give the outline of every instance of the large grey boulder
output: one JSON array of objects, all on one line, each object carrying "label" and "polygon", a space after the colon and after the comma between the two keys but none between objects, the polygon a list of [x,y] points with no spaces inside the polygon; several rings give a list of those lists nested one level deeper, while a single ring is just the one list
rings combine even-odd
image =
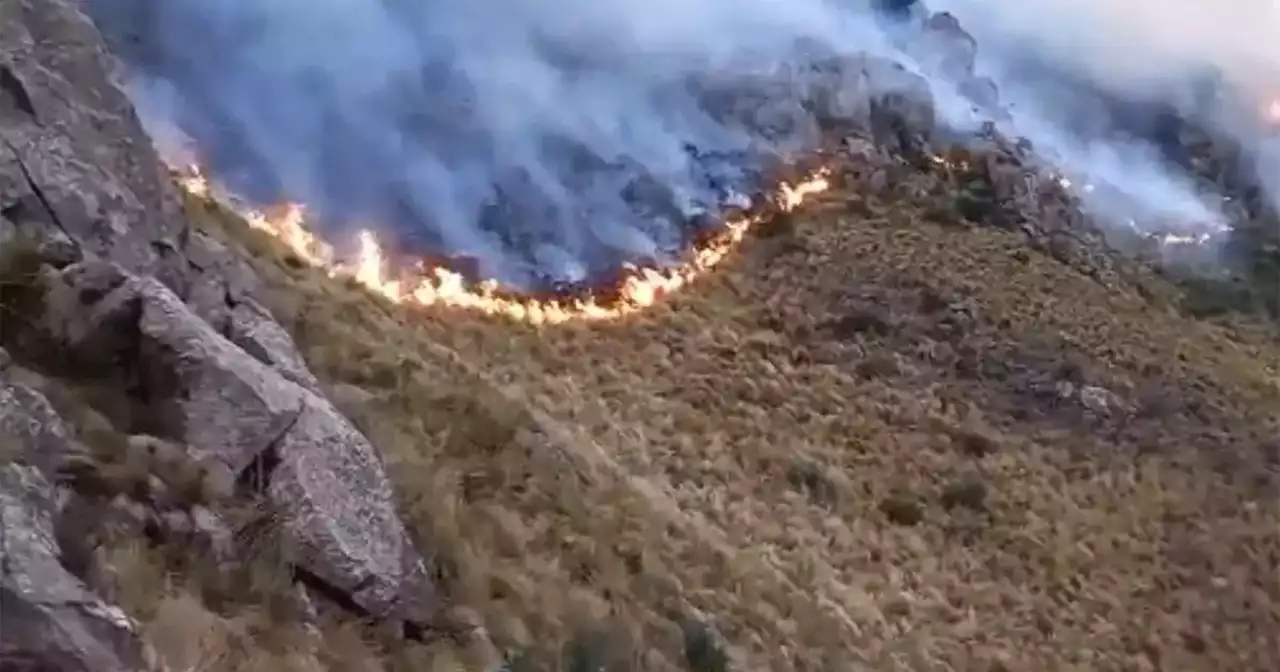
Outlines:
[{"label": "large grey boulder", "polygon": [[243,488],[266,492],[297,551],[297,566],[313,579],[341,592],[366,613],[426,626],[436,605],[426,567],[397,514],[385,468],[370,443],[323,396],[250,355],[201,319],[169,289],[153,278],[136,276],[107,261],[86,261],[58,270],[47,267],[41,279],[45,312],[33,328],[41,330],[45,342],[57,345],[59,359],[98,376],[117,376],[121,386],[148,400],[153,411],[143,431],[188,446],[196,460],[215,459],[240,476]]}]

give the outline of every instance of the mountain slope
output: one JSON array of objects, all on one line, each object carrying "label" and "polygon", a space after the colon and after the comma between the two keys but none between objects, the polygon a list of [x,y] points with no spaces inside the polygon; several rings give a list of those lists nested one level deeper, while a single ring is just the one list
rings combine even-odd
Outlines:
[{"label": "mountain slope", "polygon": [[[863,56],[825,62],[813,101],[745,92],[746,116],[767,123],[770,109],[801,113],[834,146],[822,155],[835,188],[791,215],[774,216],[717,270],[648,310],[616,321],[537,327],[448,308],[401,308],[289,256],[282,245],[216,205],[191,197],[181,206],[94,26],[73,0],[21,0],[0,5],[0,240],[0,670],[503,670],[520,670],[1269,669],[1276,656],[1277,349],[1274,328],[1190,319],[1176,288],[1112,251],[1056,180],[1027,169],[1027,154],[986,131],[938,157],[953,134],[938,128],[929,84],[897,63]],[[940,14],[926,24],[954,47],[936,53],[992,106],[995,85],[973,73],[973,39]]]},{"label": "mountain slope", "polygon": [[384,453],[411,519],[440,553],[450,599],[478,617],[496,645],[531,669],[602,664],[608,669],[680,669],[710,649],[721,635],[736,669],[1263,669],[1277,656],[1277,535],[1276,464],[1280,457],[1280,349],[1266,335],[1185,317],[1163,280],[1057,260],[1053,247],[1029,245],[1025,235],[938,215],[961,188],[946,176],[884,185],[884,176],[846,166],[835,190],[747,244],[723,268],[651,311],[619,322],[539,329],[460,311],[398,308],[298,264],[272,242],[201,205],[228,237],[245,242],[272,291],[277,318],[292,330],[311,367],[328,383],[342,383],[348,410]]}]

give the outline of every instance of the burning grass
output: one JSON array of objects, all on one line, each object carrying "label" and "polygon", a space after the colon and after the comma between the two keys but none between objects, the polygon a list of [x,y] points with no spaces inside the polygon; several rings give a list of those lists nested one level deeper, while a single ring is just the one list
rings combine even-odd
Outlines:
[{"label": "burning grass", "polygon": [[308,228],[304,206],[288,203],[268,211],[236,206],[228,196],[219,192],[196,165],[179,173],[178,182],[185,191],[197,197],[213,197],[242,216],[251,225],[281,240],[300,260],[352,279],[395,303],[462,308],[492,315],[502,315],[536,324],[559,324],[577,320],[595,321],[612,320],[648,308],[718,266],[752,230],[775,214],[792,212],[809,198],[830,188],[824,168],[814,168],[794,182],[782,181],[758,211],[733,213],[722,223],[720,232],[700,239],[681,264],[666,268],[626,265],[614,285],[599,287],[572,286],[555,293],[528,294],[504,288],[493,281],[471,277],[452,267],[460,264],[458,260],[416,260],[397,269],[389,266],[387,255],[372,230],[362,230],[355,236],[358,248],[353,261],[338,262],[332,247],[316,237]]},{"label": "burning grass", "polygon": [[1280,349],[1239,329],[1194,320],[1130,281],[1103,283],[1002,231],[937,222],[918,202],[846,183],[808,202],[777,236],[745,241],[717,271],[667,300],[610,321],[574,321],[542,326],[452,305],[400,306],[350,280],[293,261],[298,255],[204,200],[192,198],[192,212],[253,255],[279,320],[293,331],[310,364],[385,455],[409,520],[439,557],[451,602],[482,624],[494,648],[480,653],[448,643],[368,656],[356,668],[437,669],[432,661],[506,657],[512,669],[702,670],[1159,669],[1269,670],[1279,653],[1274,559],[1280,552],[1276,465],[1280,458]]}]

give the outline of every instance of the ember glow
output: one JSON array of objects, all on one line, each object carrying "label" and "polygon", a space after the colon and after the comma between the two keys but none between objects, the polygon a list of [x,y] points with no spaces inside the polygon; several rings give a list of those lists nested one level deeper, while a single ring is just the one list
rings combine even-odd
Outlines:
[{"label": "ember glow", "polygon": [[[194,196],[215,200],[239,213],[253,228],[269,233],[305,262],[326,270],[331,277],[347,277],[395,303],[464,308],[492,315],[501,315],[536,324],[560,324],[572,321],[597,321],[613,319],[641,311],[682,288],[721,263],[765,216],[760,214],[746,215],[723,223],[723,231],[691,250],[685,263],[669,268],[624,267],[617,287],[598,292],[587,291],[575,298],[545,298],[515,293],[492,281],[472,282],[456,271],[419,261],[402,270],[392,268],[382,245],[371,230],[363,229],[356,234],[357,251],[352,260],[344,263],[336,257],[334,249],[309,230],[304,206],[291,203],[261,211],[237,202],[215,188],[198,166],[191,165],[179,177],[179,186]],[[782,212],[791,212],[814,196],[830,189],[827,169],[820,169],[794,184],[782,182],[775,192],[775,201]]]}]

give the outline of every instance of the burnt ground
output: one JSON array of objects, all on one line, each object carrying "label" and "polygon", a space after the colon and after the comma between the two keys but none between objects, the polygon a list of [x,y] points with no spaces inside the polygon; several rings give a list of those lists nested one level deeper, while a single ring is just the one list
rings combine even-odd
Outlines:
[{"label": "burnt ground", "polygon": [[[315,372],[332,384],[387,458],[410,519],[439,557],[452,604],[480,622],[514,669],[740,670],[1269,670],[1280,655],[1280,589],[1274,573],[1280,558],[1280,351],[1274,331],[1240,322],[1200,320],[1182,310],[1178,289],[1123,262],[1069,253],[1024,226],[978,226],[958,214],[966,202],[956,177],[907,181],[852,170],[836,177],[840,187],[747,243],[723,268],[662,305],[625,321],[541,329],[452,310],[399,308],[291,262],[279,247],[198,203],[210,225],[246,246],[269,285],[276,314],[292,330]],[[396,669],[442,669],[462,655],[443,642],[421,650],[367,653]]]}]

